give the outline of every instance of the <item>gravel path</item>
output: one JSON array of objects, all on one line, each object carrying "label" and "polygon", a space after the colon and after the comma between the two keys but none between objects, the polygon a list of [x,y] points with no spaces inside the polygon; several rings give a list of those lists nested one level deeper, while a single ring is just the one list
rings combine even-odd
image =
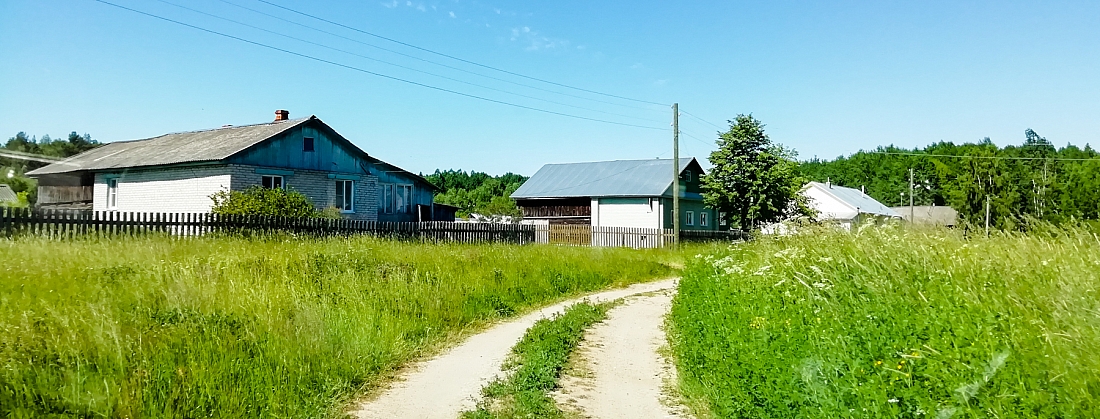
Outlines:
[{"label": "gravel path", "polygon": [[556,396],[560,405],[585,417],[601,419],[632,418],[679,418],[688,416],[676,400],[663,391],[668,383],[674,382],[674,369],[660,354],[660,348],[668,344],[662,325],[671,304],[673,289],[656,294],[631,297],[622,305],[612,309],[604,322],[598,324],[588,331],[572,363],[575,370],[561,381],[562,389]]},{"label": "gravel path", "polygon": [[[407,373],[375,397],[355,407],[349,414],[356,418],[371,419],[379,418],[426,419],[430,418],[455,419],[462,411],[474,408],[482,388],[501,373],[501,367],[513,347],[536,321],[561,312],[570,305],[586,299],[593,302],[609,301],[633,295],[675,288],[675,279],[648,283],[636,284],[626,288],[602,292],[552,305],[514,320],[502,323],[474,336],[443,354],[409,368]],[[652,326],[659,327],[661,321],[659,317]]]}]

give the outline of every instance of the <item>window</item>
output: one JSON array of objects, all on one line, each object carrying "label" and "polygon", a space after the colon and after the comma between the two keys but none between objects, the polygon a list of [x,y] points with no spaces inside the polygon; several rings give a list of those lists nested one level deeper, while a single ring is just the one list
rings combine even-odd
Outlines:
[{"label": "window", "polygon": [[720,226],[721,225],[726,225],[727,221],[726,220],[726,213],[724,212],[719,212],[718,217]]},{"label": "window", "polygon": [[107,192],[107,209],[117,209],[118,182],[118,178],[111,178],[106,180],[108,189]]},{"label": "window", "polygon": [[704,212],[700,212],[699,215],[699,225],[705,228],[708,224],[708,213]]},{"label": "window", "polygon": [[405,214],[412,213],[412,202],[413,198],[412,193],[412,185],[397,185],[397,202],[396,207],[398,212]]},{"label": "window", "polygon": [[686,220],[685,225],[689,226],[693,226],[694,224],[694,212],[692,211],[686,211]]},{"label": "window", "polygon": [[684,174],[684,179],[686,183],[690,183],[692,180],[692,172],[690,171],[685,171]]},{"label": "window", "polygon": [[314,150],[314,138],[310,137],[305,137],[303,143],[303,151],[306,152],[313,152]]},{"label": "window", "polygon": [[336,202],[336,206],[344,213],[349,213],[354,212],[354,181],[348,180],[338,180],[335,182]]},{"label": "window", "polygon": [[381,184],[382,190],[379,196],[382,201],[380,203],[380,207],[385,214],[393,214],[395,210],[394,205],[394,184]]},{"label": "window", "polygon": [[382,190],[380,194],[380,209],[386,214],[394,214],[392,213],[407,214],[413,212],[413,189],[412,185],[387,184],[380,184]]},{"label": "window", "polygon": [[263,175],[261,181],[261,187],[268,189],[284,189],[285,186],[283,176],[275,175]]}]

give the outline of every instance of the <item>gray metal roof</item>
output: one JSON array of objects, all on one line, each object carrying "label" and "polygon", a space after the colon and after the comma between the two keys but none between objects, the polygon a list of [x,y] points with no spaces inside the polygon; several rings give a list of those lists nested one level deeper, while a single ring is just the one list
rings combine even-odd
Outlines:
[{"label": "gray metal roof", "polygon": [[916,223],[949,226],[953,226],[957,225],[958,215],[957,211],[948,206],[917,206],[913,207],[904,206],[890,208],[902,216],[907,221],[912,222],[911,215],[915,217]]},{"label": "gray metal roof", "polygon": [[[671,196],[669,191],[672,184],[671,176],[673,159],[652,159],[650,160],[620,160],[612,161],[545,165],[520,187],[511,197],[520,199],[541,198],[591,197],[646,197]],[[680,158],[681,172],[693,163],[698,165],[694,158]]]},{"label": "gray metal roof", "polygon": [[820,188],[841,201],[863,213],[893,217],[900,217],[900,215],[888,207],[866,194],[860,190],[829,184],[829,185],[817,182],[810,182],[808,186],[815,186]]},{"label": "gray metal roof", "polygon": [[225,127],[214,129],[167,134],[147,139],[112,142],[53,164],[28,172],[30,176],[82,171],[95,171],[147,166],[154,166],[192,162],[215,161],[227,158],[258,143],[315,118],[311,117],[251,125]]},{"label": "gray metal roof", "polygon": [[18,203],[18,197],[15,192],[11,189],[9,185],[5,184],[0,184],[0,203]]}]

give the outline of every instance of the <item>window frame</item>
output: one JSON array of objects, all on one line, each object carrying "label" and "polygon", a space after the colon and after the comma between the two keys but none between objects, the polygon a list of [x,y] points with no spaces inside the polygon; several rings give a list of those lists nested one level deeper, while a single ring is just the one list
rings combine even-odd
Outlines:
[{"label": "window frame", "polygon": [[397,184],[396,187],[400,190],[400,194],[395,193],[395,199],[401,195],[404,199],[404,203],[403,207],[399,207],[395,201],[395,207],[398,214],[413,214],[413,184]]},{"label": "window frame", "polygon": [[356,193],[354,180],[349,180],[339,179],[334,182],[336,199],[338,200],[338,207],[341,213],[349,214],[355,212],[355,199]]},{"label": "window frame", "polygon": [[106,209],[111,210],[117,210],[118,198],[118,186],[119,182],[117,177],[115,178],[106,178],[107,190],[107,194]]},{"label": "window frame", "polygon": [[694,217],[695,213],[696,212],[688,210],[690,211],[686,211],[685,218],[686,218],[685,223],[686,226],[694,226]]},{"label": "window frame", "polygon": [[[260,186],[266,189],[280,189],[285,190],[286,186],[285,177],[281,175],[268,175],[264,174],[266,175],[261,175],[261,179]],[[272,179],[272,187],[265,186],[263,182],[267,179]],[[274,181],[277,177],[278,181],[279,187],[274,187]]]},{"label": "window frame", "polygon": [[378,183],[382,190],[379,192],[380,202],[380,211],[384,214],[394,214],[395,210],[394,205],[395,200],[394,197],[395,184],[389,183]]},{"label": "window frame", "polygon": [[702,227],[707,227],[708,225],[708,216],[707,218],[708,213],[704,211],[700,211],[698,215],[699,215],[699,226]]}]

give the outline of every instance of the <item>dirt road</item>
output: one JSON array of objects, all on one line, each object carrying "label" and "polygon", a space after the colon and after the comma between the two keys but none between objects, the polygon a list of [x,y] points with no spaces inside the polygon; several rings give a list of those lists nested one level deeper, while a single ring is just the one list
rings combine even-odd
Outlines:
[{"label": "dirt road", "polygon": [[589,330],[574,359],[577,373],[566,377],[561,381],[562,389],[556,398],[562,406],[586,417],[601,419],[633,418],[675,418],[686,417],[678,403],[662,389],[674,379],[674,370],[658,352],[667,342],[662,325],[671,304],[673,289],[652,295],[629,297],[623,305],[613,308],[605,321]]},{"label": "dirt road", "polygon": [[626,288],[602,292],[556,304],[513,320],[502,323],[471,337],[458,346],[437,357],[414,366],[405,375],[371,399],[358,405],[350,414],[354,417],[365,419],[385,418],[422,419],[454,419],[464,410],[472,409],[480,397],[481,388],[501,373],[501,367],[511,349],[537,320],[551,316],[572,304],[586,299],[593,302],[609,301],[632,295],[675,288],[675,279],[661,281],[634,285]]}]

